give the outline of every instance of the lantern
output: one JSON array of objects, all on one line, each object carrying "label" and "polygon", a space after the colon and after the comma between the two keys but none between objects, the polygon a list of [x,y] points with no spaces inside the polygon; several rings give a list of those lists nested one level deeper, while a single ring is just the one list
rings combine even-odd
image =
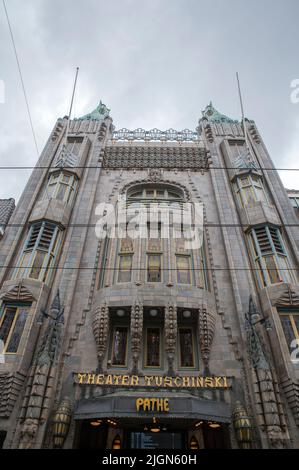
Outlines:
[{"label": "lantern", "polygon": [[54,448],[62,448],[68,433],[70,425],[72,413],[72,403],[69,398],[65,397],[61,402],[54,416],[53,421],[53,440]]},{"label": "lantern", "polygon": [[251,422],[245,409],[241,403],[237,401],[233,414],[233,422],[237,440],[240,448],[245,449],[250,449],[252,446],[252,431]]}]

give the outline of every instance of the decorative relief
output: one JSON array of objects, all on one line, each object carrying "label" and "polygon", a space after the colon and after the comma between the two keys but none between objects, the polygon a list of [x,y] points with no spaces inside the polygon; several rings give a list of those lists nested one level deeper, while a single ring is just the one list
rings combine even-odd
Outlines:
[{"label": "decorative relief", "polygon": [[256,329],[257,319],[260,315],[250,295],[249,304],[249,309],[245,316],[246,321],[247,339],[248,351],[252,369],[252,376],[254,389],[255,403],[257,411],[257,422],[260,427],[266,434],[268,438],[270,446],[274,448],[284,448],[289,437],[287,431],[284,411],[280,396],[279,389],[274,370],[270,367],[269,362],[266,356],[261,339]]},{"label": "decorative relief", "polygon": [[1,373],[0,376],[0,418],[9,418],[14,406],[17,399],[23,386],[25,379],[25,375],[19,372],[14,373]]},{"label": "decorative relief", "polygon": [[259,144],[261,141],[260,135],[259,134],[256,128],[254,123],[251,123],[249,126],[248,130],[252,137],[255,142]]},{"label": "decorative relief", "polygon": [[61,306],[58,292],[51,306],[49,314],[45,313],[45,316],[50,318],[49,322],[45,331],[37,354],[33,362],[29,375],[20,415],[21,422],[23,423],[20,434],[20,439],[19,448],[30,448],[34,447],[35,439],[39,426],[45,422],[48,416],[50,407],[50,398],[53,392],[55,375],[56,375],[57,361],[60,348],[60,344],[62,333],[62,326],[64,322],[63,314],[64,310]]},{"label": "decorative relief", "polygon": [[288,286],[287,285],[287,289],[283,294],[277,301],[276,299],[275,305],[279,307],[279,306],[284,307],[299,307],[299,297],[298,293],[297,293]]},{"label": "decorative relief", "polygon": [[98,141],[102,142],[105,139],[107,131],[107,126],[105,122],[104,121],[101,125],[97,136],[98,140]]},{"label": "decorative relief", "polygon": [[197,132],[192,130],[186,129],[179,131],[172,129],[162,131],[156,128],[150,130],[146,130],[139,128],[134,130],[130,130],[126,128],[121,128],[123,129],[113,131],[112,139],[114,140],[135,141],[133,140],[150,141],[199,141],[199,136]]},{"label": "decorative relief", "polygon": [[289,405],[291,409],[297,426],[299,426],[299,383],[296,382],[288,378],[280,384],[287,399]]},{"label": "decorative relief", "polygon": [[103,371],[103,362],[105,354],[107,350],[108,339],[109,325],[109,309],[106,303],[101,306],[95,310],[93,318],[93,331],[97,349],[98,361],[98,371],[101,372]]},{"label": "decorative relief", "polygon": [[162,180],[163,176],[162,171],[160,169],[156,168],[157,169],[150,169],[149,172],[149,179],[154,182],[158,182]]},{"label": "decorative relief", "polygon": [[214,337],[216,320],[215,314],[210,311],[208,311],[206,307],[203,306],[199,308],[199,323],[198,321],[199,329],[199,335],[201,355],[204,363],[205,368],[208,372],[209,368],[209,361],[211,349]]},{"label": "decorative relief", "polygon": [[132,374],[138,375],[138,363],[141,352],[142,339],[143,329],[143,307],[140,301],[138,299],[133,305],[131,311],[131,346],[133,366],[132,369]]},{"label": "decorative relief", "polygon": [[159,168],[171,169],[176,168],[183,169],[206,170],[209,168],[210,160],[205,148],[196,146],[185,147],[181,146],[175,147],[165,147],[129,146],[125,145],[113,146],[105,146],[103,162],[103,168],[120,169],[118,168],[129,169],[134,168],[138,169]]},{"label": "decorative relief", "polygon": [[62,130],[64,126],[62,122],[58,122],[53,131],[51,139],[54,143],[55,142],[61,133]]},{"label": "decorative relief", "polygon": [[167,357],[168,365],[168,369],[167,376],[175,376],[174,365],[174,360],[176,352],[177,340],[177,307],[171,304],[167,304],[169,305],[165,309],[165,349]]},{"label": "decorative relief", "polygon": [[13,302],[18,301],[31,302],[35,301],[35,299],[31,292],[28,289],[28,288],[23,285],[21,280],[21,282],[20,283],[15,285],[1,295],[1,300],[6,301],[11,301]]}]

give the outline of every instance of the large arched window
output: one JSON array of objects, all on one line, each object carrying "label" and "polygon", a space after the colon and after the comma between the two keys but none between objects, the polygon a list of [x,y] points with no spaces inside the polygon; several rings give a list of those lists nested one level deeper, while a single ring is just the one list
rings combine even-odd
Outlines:
[{"label": "large arched window", "polygon": [[[209,290],[208,270],[205,252],[205,242],[201,232],[203,244],[194,248],[186,242],[186,212],[190,210],[190,230],[194,229],[192,225],[195,212],[194,204],[189,201],[189,195],[178,185],[167,183],[140,183],[130,187],[122,194],[123,198],[119,198],[117,205],[118,219],[117,217],[118,230],[121,225],[121,234],[109,242],[109,251],[102,249],[101,275],[99,284],[99,288],[107,286],[111,283],[115,284],[122,283],[149,283],[196,287]],[[108,262],[109,269],[105,269]],[[118,217],[121,212],[124,216]]]}]

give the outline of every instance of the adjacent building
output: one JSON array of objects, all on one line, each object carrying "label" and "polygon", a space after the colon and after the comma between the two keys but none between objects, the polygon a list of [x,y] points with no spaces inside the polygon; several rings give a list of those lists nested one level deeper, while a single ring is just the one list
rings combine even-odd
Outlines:
[{"label": "adjacent building", "polygon": [[116,130],[108,108],[101,102],[94,111],[78,119],[58,119],[18,204],[0,242],[0,337],[2,344],[0,367],[0,437],[3,448],[148,448],[177,449],[228,448],[299,448],[299,355],[298,214],[293,201],[298,201],[298,191],[287,194],[253,120],[236,121],[218,112],[211,103],[203,111],[196,130]]}]

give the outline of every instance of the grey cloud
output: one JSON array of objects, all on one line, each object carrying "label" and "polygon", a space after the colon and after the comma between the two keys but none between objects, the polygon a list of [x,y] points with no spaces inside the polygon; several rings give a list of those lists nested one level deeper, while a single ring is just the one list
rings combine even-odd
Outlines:
[{"label": "grey cloud", "polygon": [[[75,67],[81,66],[74,110],[77,116],[92,110],[101,98],[111,109],[115,125],[121,127],[195,128],[202,109],[211,100],[220,111],[235,118],[240,116],[235,76],[236,69],[240,74],[247,117],[255,119],[276,166],[295,166],[298,138],[299,104],[295,105],[290,102],[290,81],[299,77],[297,55],[299,2],[295,0],[280,2],[254,0],[250,2],[234,0],[208,2],[196,0],[133,0],[103,1],[39,0],[6,0],[14,31],[39,145],[41,151],[57,117],[67,114]],[[6,104],[0,104],[1,126],[0,165],[34,165],[37,159],[29,124],[5,17],[1,11],[0,28],[1,78],[6,81]],[[11,173],[8,179],[8,171],[0,171],[0,197],[19,197],[28,176],[19,170]],[[296,178],[286,171],[282,178],[285,184],[299,187]]]}]

